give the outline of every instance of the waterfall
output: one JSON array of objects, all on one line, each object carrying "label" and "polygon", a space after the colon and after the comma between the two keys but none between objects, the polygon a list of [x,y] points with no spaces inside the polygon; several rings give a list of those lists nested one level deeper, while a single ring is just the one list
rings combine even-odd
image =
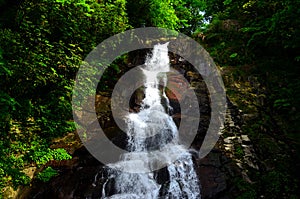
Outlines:
[{"label": "waterfall", "polygon": [[[168,43],[155,45],[151,55],[148,55],[142,69],[144,77],[145,97],[142,102],[142,107],[138,113],[130,113],[127,118],[128,151],[130,152],[123,154],[119,162],[110,165],[110,176],[103,186],[102,194],[102,198],[117,199],[151,199],[158,198],[179,199],[183,198],[194,199],[200,198],[200,191],[198,178],[194,169],[191,155],[185,147],[179,144],[177,127],[169,113],[171,109],[168,98],[165,93],[165,89],[167,82],[167,74],[170,70],[170,65],[168,53]],[[163,182],[159,182],[157,178],[159,171],[148,172],[153,166],[153,164],[159,164],[159,160],[162,159],[166,160],[170,159],[166,167],[162,172],[167,172],[168,179]],[[109,180],[113,186],[113,191],[107,191],[107,186]],[[121,168],[125,167],[132,168],[132,172],[124,172]],[[179,157],[174,161],[170,160],[173,154]],[[148,160],[153,157],[157,158],[157,162],[152,162]],[[157,155],[156,151],[162,152],[166,155]],[[134,170],[146,172],[135,173]]]}]

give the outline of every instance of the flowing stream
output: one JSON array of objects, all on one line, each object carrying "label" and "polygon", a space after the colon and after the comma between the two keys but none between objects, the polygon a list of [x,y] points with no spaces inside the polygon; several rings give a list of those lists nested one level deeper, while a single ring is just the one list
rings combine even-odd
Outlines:
[{"label": "flowing stream", "polygon": [[[145,78],[144,85],[144,91],[145,97],[143,100],[141,110],[137,113],[129,113],[127,120],[127,134],[129,138],[127,146],[128,153],[124,154],[117,163],[110,165],[109,173],[109,177],[103,186],[102,194],[102,198],[117,199],[153,199],[157,198],[178,199],[186,198],[191,199],[200,199],[200,184],[196,173],[194,169],[191,155],[187,148],[179,144],[177,127],[169,113],[172,109],[169,104],[169,101],[165,93],[165,89],[167,82],[167,74],[170,70],[170,65],[168,53],[168,43],[164,44],[159,44],[155,45],[151,55],[147,56],[146,61],[142,68],[143,74]],[[159,171],[154,171],[157,165],[163,162],[167,162],[166,166],[162,164]],[[165,180],[159,180],[162,172],[168,173],[163,175]],[[125,167],[131,169],[131,172],[121,171]],[[112,186],[114,191],[108,191],[108,185]],[[177,157],[175,161],[172,159],[175,155]]]}]

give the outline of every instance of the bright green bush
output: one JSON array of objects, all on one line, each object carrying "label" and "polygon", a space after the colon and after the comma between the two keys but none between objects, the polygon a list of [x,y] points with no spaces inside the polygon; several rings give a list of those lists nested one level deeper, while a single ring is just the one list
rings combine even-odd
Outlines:
[{"label": "bright green bush", "polygon": [[73,158],[65,151],[67,150],[60,148],[52,150],[54,149],[51,149],[47,148],[46,150],[40,150],[42,149],[36,150],[32,150],[31,154],[29,155],[30,159],[36,163],[38,165],[43,165],[47,163],[48,161],[53,160],[65,160]]},{"label": "bright green bush", "polygon": [[44,181],[42,182],[47,182],[53,177],[58,175],[58,172],[52,168],[51,167],[47,167],[47,168],[42,171],[43,172],[38,173],[37,177],[35,177],[39,180]]}]

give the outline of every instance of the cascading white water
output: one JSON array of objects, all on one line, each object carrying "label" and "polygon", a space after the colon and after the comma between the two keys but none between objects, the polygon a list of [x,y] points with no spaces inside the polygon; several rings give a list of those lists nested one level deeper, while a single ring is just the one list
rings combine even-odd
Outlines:
[{"label": "cascading white water", "polygon": [[[178,144],[178,130],[171,116],[167,114],[168,110],[172,108],[169,105],[169,101],[165,93],[165,89],[167,82],[167,74],[170,70],[170,66],[168,52],[167,43],[162,45],[161,44],[155,45],[151,55],[147,57],[145,64],[143,68],[143,73],[145,77],[144,88],[145,86],[145,95],[140,112],[136,113],[130,113],[127,120],[128,128],[127,135],[129,136],[128,145],[128,149],[130,153],[123,154],[120,161],[112,166],[116,168],[121,168],[125,166],[134,170],[143,171],[147,171],[151,170],[152,166],[148,161],[149,155],[148,151],[153,147],[157,150],[164,150],[165,157],[158,156],[157,159],[163,158],[167,159],[174,154],[180,154],[175,162],[170,162],[167,166],[167,170],[169,178],[163,185],[158,183],[156,178],[154,172],[132,173],[123,172],[112,169],[110,179],[114,179],[114,195],[105,197],[105,184],[102,193],[102,198],[119,199],[153,199],[158,198],[179,199],[184,198],[193,199],[200,198],[200,191],[198,178],[194,169],[191,155],[185,147]],[[164,99],[165,105],[161,104]],[[155,156],[155,152],[150,155]],[[158,136],[155,140],[155,136]]]}]

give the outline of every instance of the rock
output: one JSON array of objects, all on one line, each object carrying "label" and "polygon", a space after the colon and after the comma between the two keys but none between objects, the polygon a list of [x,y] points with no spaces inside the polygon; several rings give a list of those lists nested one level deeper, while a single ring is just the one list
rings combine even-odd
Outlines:
[{"label": "rock", "polygon": [[20,189],[16,190],[15,190],[11,187],[6,187],[1,191],[3,191],[2,193],[4,198],[9,199],[13,199],[17,197],[15,196],[17,196]]},{"label": "rock", "polygon": [[228,137],[224,139],[224,142],[227,143],[232,143],[232,140],[236,137]]},{"label": "rock", "polygon": [[37,169],[37,167],[33,166],[26,168],[22,171],[30,178],[31,179],[32,179]]},{"label": "rock", "polygon": [[157,181],[157,183],[162,184],[163,184],[167,181],[169,180],[169,173],[167,167],[165,167],[159,170],[154,172],[154,177]]},{"label": "rock", "polygon": [[183,98],[185,91],[189,89],[189,85],[187,81],[184,77],[184,76],[179,74],[175,74],[170,72],[168,75],[168,80],[167,85],[166,94],[170,101],[174,100],[181,101]]},{"label": "rock", "polygon": [[201,160],[196,164],[199,165],[197,169],[199,176],[202,188],[201,191],[202,198],[217,198],[217,196],[227,189],[227,185],[226,180],[225,173],[221,171],[220,166],[221,168],[220,156],[221,158],[221,153],[210,153],[210,154]]},{"label": "rock", "polygon": [[250,143],[250,139],[249,139],[248,135],[241,135],[241,136],[243,143]]}]

